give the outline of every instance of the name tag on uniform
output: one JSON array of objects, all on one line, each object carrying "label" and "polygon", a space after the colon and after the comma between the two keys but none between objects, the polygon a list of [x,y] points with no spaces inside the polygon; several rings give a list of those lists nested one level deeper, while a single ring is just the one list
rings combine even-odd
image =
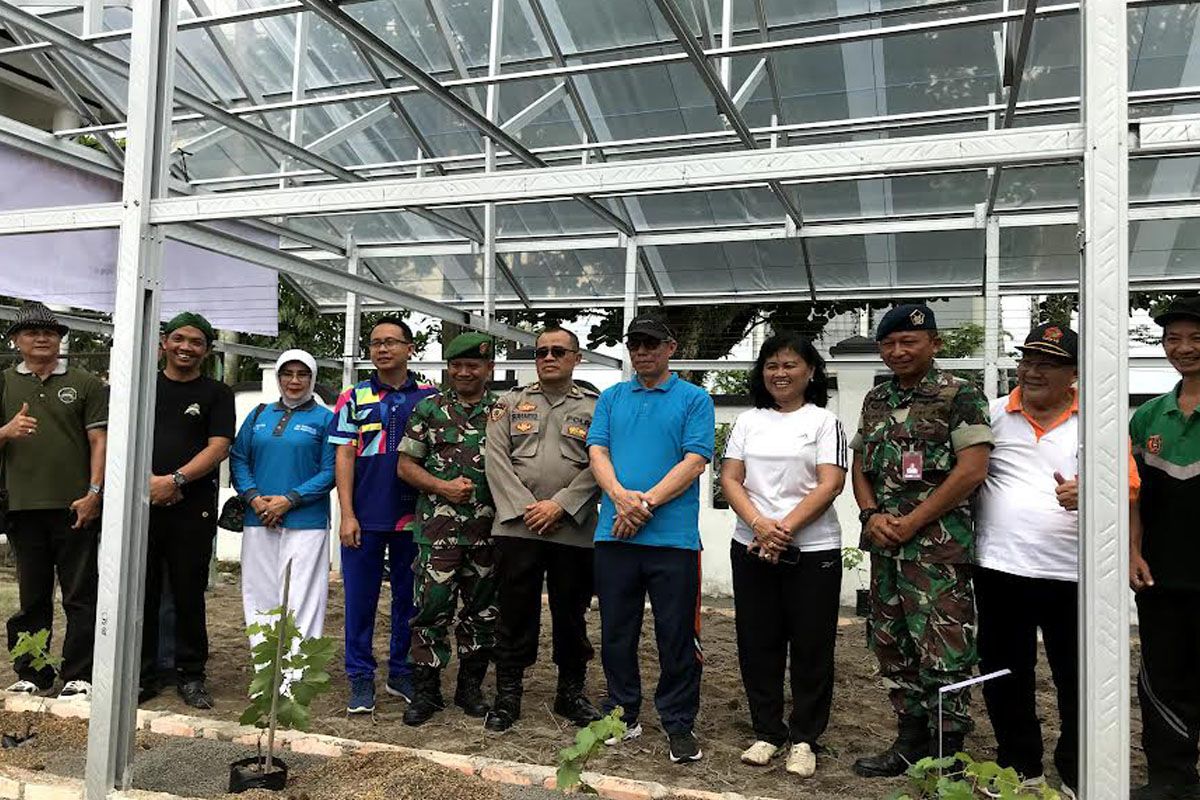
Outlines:
[{"label": "name tag on uniform", "polygon": [[923,479],[923,452],[918,450],[907,450],[902,453],[901,468],[903,479],[906,481],[919,481]]}]

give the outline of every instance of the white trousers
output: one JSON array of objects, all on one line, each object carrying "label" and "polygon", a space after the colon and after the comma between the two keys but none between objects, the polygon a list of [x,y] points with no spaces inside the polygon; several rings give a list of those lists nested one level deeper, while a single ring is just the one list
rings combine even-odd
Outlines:
[{"label": "white trousers", "polygon": [[[285,570],[290,558],[292,565],[288,607],[295,615],[300,634],[306,638],[321,637],[327,604],[329,571],[329,529],[307,529],[252,527],[244,528],[242,539],[241,562],[244,614],[247,625],[274,620],[266,613],[281,606]],[[256,645],[261,638],[252,637],[251,645]]]}]

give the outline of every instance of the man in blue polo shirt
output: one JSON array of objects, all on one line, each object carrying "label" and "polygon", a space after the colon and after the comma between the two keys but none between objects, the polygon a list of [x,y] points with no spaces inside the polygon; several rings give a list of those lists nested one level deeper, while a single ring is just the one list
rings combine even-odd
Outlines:
[{"label": "man in blue polo shirt", "polygon": [[699,480],[714,452],[714,403],[704,390],[671,374],[668,362],[678,346],[669,327],[652,317],[640,316],[631,321],[625,337],[636,376],[603,392],[598,400],[588,438],[591,466],[603,494],[595,540],[595,580],[601,615],[602,661],[608,686],[605,710],[622,707],[629,739],[642,734],[638,719],[642,700],[638,652],[646,594],[653,610],[660,668],[655,705],[669,742],[672,763],[698,761],[702,754],[692,729],[699,705],[702,658],[699,627],[700,574]]},{"label": "man in blue polo shirt", "polygon": [[437,392],[432,385],[418,384],[406,368],[414,347],[411,328],[400,318],[386,317],[378,321],[370,332],[369,351],[375,370],[369,378],[344,391],[337,403],[328,438],[337,448],[335,474],[340,513],[341,564],[345,597],[345,669],[351,686],[347,711],[352,714],[375,711],[375,660],[372,643],[385,557],[389,559],[392,600],[387,692],[408,701],[412,698],[411,668],[408,662],[413,596],[412,564],[417,554],[411,531],[405,530],[414,517],[417,492],[397,477],[398,448],[412,410],[421,399]]}]

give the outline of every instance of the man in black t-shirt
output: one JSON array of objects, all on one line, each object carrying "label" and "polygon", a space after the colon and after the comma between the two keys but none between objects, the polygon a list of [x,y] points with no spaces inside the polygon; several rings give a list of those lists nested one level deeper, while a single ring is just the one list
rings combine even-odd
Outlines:
[{"label": "man in black t-shirt", "polygon": [[208,657],[205,593],[216,533],[219,464],[227,457],[235,432],[234,397],[230,387],[200,374],[203,362],[210,353],[215,334],[207,319],[187,311],[169,321],[161,342],[165,366],[158,376],[150,498],[150,509],[140,701],[157,694],[158,620],[164,573],[167,577],[175,610],[175,663],[178,693],[190,707],[210,709],[214,704],[205,684],[205,668]]}]

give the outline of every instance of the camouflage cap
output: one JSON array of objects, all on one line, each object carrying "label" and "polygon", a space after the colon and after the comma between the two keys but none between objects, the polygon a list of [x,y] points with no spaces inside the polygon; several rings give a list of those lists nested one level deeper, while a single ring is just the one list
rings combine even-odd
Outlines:
[{"label": "camouflage cap", "polygon": [[932,310],[926,304],[904,304],[895,307],[888,311],[879,322],[875,338],[877,342],[896,332],[925,330],[933,332],[937,331],[936,319]]},{"label": "camouflage cap", "polygon": [[495,349],[493,339],[487,334],[473,331],[461,334],[453,339],[444,349],[444,358],[448,361],[458,358],[472,358],[493,361],[495,357]]}]

